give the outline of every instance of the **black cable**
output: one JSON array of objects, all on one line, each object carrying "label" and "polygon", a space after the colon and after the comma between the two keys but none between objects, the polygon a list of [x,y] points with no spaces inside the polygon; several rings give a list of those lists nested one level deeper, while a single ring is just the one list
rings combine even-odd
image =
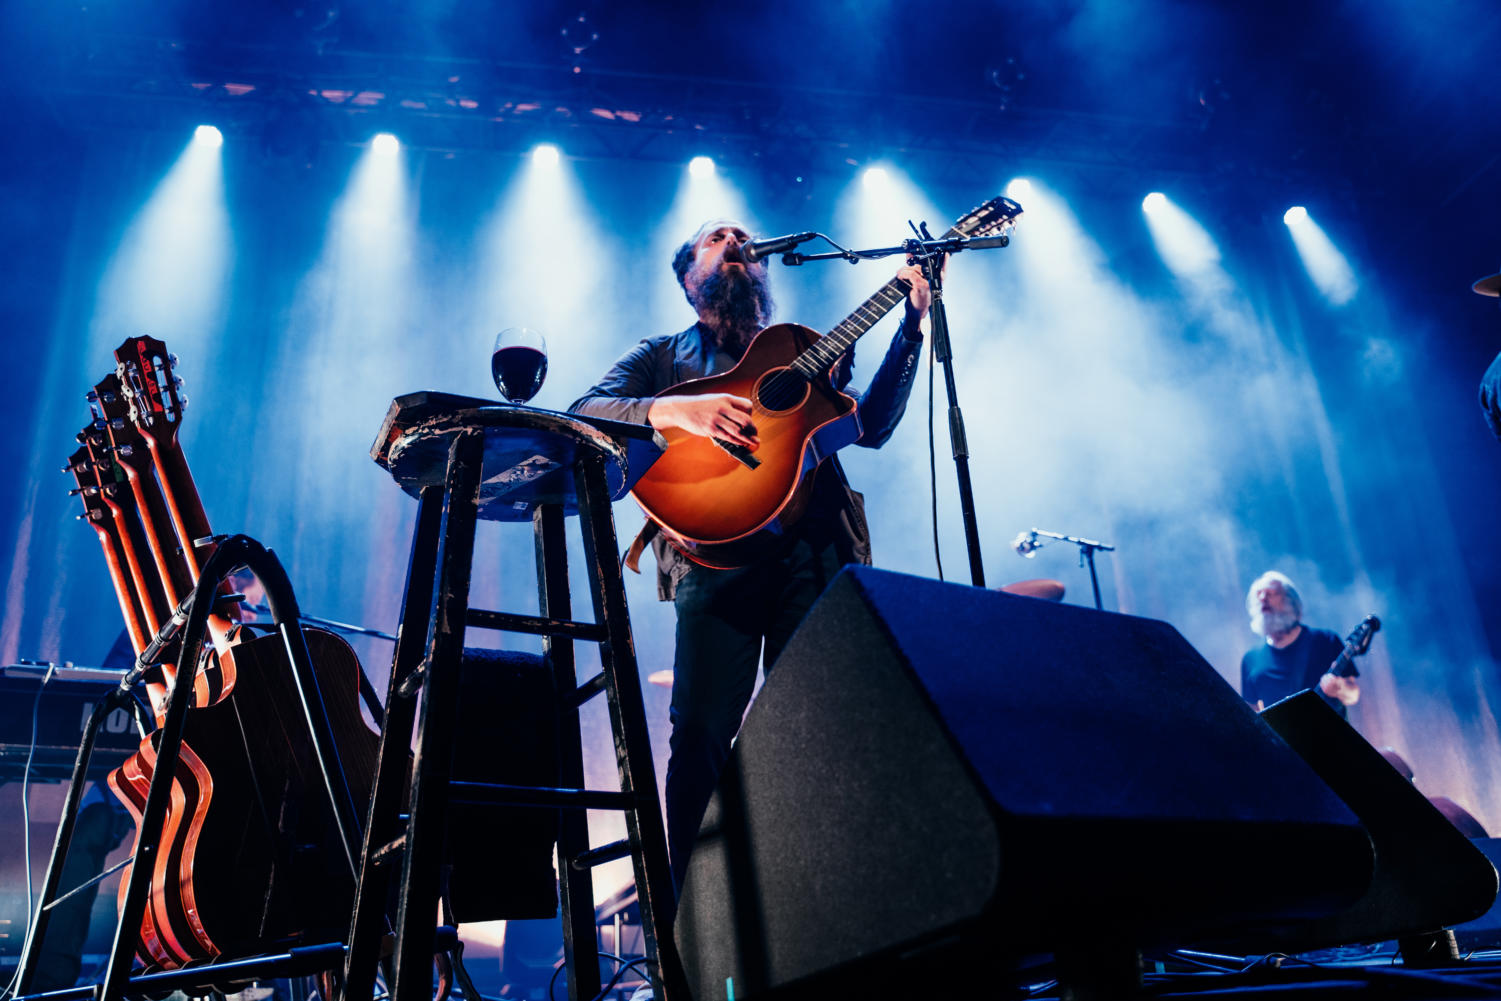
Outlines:
[{"label": "black cable", "polygon": [[[23,862],[25,870],[27,894],[26,924],[22,938],[22,955],[26,953],[34,926],[33,915],[33,887],[31,867],[31,850],[29,804],[29,788],[34,755],[38,744],[39,706],[44,689],[56,673],[56,664],[49,664],[34,697],[32,713],[31,740],[25,764],[21,791],[23,831]],[[11,997],[17,986],[21,968],[19,964],[11,980],[0,993],[0,997]]]},{"label": "black cable", "polygon": [[[640,957],[628,962],[622,957],[613,954],[600,952],[597,956],[621,964],[608,983],[603,986],[600,992],[592,1001],[602,1001],[611,992],[627,970],[646,962],[646,957]],[[559,975],[565,967],[565,962],[559,962],[548,984],[547,993],[549,1001],[557,1001],[553,992]],[[644,968],[638,968],[641,975],[649,980],[651,974]]]}]

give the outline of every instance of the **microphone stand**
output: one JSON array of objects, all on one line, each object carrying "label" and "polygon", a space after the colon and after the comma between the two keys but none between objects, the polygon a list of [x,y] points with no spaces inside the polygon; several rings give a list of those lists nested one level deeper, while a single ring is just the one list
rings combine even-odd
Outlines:
[{"label": "microphone stand", "polygon": [[845,250],[821,234],[817,234],[839,249],[834,252],[817,254],[787,253],[782,256],[783,265],[798,266],[808,261],[843,259],[851,263],[903,254],[920,264],[932,296],[929,313],[934,356],[942,365],[947,396],[951,450],[956,469],[960,505],[973,586],[984,587],[985,581],[973,490],[969,467],[970,454],[954,376],[950,333],[943,296],[942,273],[944,256],[965,250],[1002,248],[1009,245],[1010,236],[934,239],[924,222],[919,232],[922,239],[908,239],[901,246],[863,250]]},{"label": "microphone stand", "polygon": [[[1097,610],[1103,610],[1101,594],[1094,558],[1095,551],[1114,551],[1116,547],[1099,542],[1033,528],[1027,535],[1045,537],[1075,544],[1080,548],[1080,567],[1087,565],[1090,574],[1095,606]],[[1040,546],[1034,542],[1028,552],[1023,553],[1019,547],[1018,552],[1025,556]]]}]

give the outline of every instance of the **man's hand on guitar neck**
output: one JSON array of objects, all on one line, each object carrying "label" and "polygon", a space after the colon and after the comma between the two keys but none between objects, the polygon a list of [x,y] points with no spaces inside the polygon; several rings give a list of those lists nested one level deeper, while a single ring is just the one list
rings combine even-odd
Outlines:
[{"label": "man's hand on guitar neck", "polygon": [[648,421],[656,429],[676,428],[695,435],[720,438],[753,450],[759,446],[759,438],[751,421],[752,405],[750,400],[730,394],[706,394],[697,395],[657,397],[652,403],[648,413]]},{"label": "man's hand on guitar neck", "polygon": [[[924,276],[921,268],[913,265],[907,265],[898,269],[897,276],[912,285],[908,296],[906,306],[909,320],[914,321],[921,319],[927,313],[931,303],[931,293],[928,282]],[[946,273],[947,262],[945,259],[944,269]]]}]

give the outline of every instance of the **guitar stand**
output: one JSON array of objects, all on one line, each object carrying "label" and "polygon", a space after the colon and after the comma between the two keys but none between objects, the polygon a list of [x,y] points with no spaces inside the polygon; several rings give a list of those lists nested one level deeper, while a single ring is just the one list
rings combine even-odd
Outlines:
[{"label": "guitar stand", "polygon": [[155,996],[178,989],[200,993],[221,984],[265,978],[307,976],[339,968],[345,951],[342,942],[311,945],[273,954],[213,963],[170,971],[130,975],[147,901],[148,890],[182,746],[184,728],[191,703],[199,651],[204,643],[209,615],[222,596],[217,592],[222,581],[241,566],[250,569],[265,586],[274,624],[287,646],[292,669],[288,682],[298,694],[304,722],[333,813],[339,844],[353,879],[357,874],[355,851],[361,839],[359,814],[351,797],[299,619],[296,600],[284,570],[272,552],[246,536],[238,535],[222,540],[205,564],[198,582],[143,655],[143,659],[163,649],[182,628],[178,662],[167,699],[166,715],[155,737],[157,756],[138,831],[134,862],[131,869],[104,976],[99,983],[28,995],[53,905],[59,900],[58,885],[74,832],[87,771],[98,729],[116,707],[140,707],[131,693],[146,669],[141,662],[96,706],[84,730],[45,877],[17,970],[17,1001],[119,1001],[124,997]]}]

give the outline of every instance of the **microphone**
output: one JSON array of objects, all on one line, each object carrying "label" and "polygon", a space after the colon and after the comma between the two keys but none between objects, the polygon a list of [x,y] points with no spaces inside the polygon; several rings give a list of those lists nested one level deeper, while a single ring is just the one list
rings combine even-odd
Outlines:
[{"label": "microphone", "polygon": [[1012,547],[1017,553],[1025,558],[1034,558],[1036,550],[1043,545],[1037,541],[1038,533],[1034,530],[1029,532],[1022,532],[1012,541]]},{"label": "microphone", "polygon": [[800,244],[816,238],[818,234],[813,231],[748,242],[742,245],[740,251],[747,263],[754,263],[769,256],[789,251]]}]

